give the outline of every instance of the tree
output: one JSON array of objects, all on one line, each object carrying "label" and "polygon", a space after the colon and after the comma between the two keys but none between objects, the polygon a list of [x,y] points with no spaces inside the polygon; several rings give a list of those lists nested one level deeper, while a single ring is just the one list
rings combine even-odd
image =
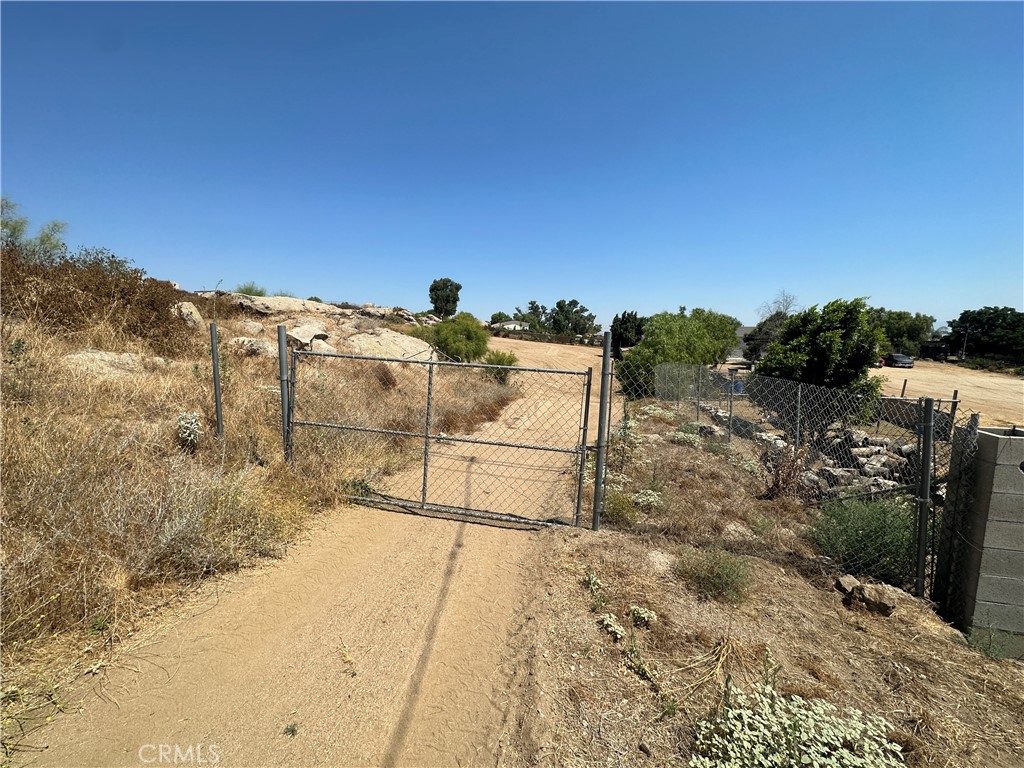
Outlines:
[{"label": "tree", "polygon": [[444,321],[433,327],[433,342],[436,348],[449,357],[461,362],[470,362],[481,359],[486,353],[489,335],[478,319],[469,313],[463,312],[450,319]]},{"label": "tree", "polygon": [[492,314],[490,320],[490,324],[494,325],[498,323],[509,321],[513,319],[510,315],[502,311],[499,311]]},{"label": "tree", "polygon": [[758,374],[826,387],[855,389],[864,394],[880,392],[881,380],[869,377],[869,371],[878,362],[880,345],[884,338],[882,331],[871,324],[869,311],[864,299],[858,298],[850,301],[838,299],[827,304],[819,311],[816,305],[793,315],[786,322],[777,340],[769,346],[757,370]]},{"label": "tree", "polygon": [[627,311],[615,316],[610,328],[611,332],[612,355],[617,360],[622,360],[622,347],[631,348],[640,342],[643,336],[643,328],[648,318],[638,316],[636,311]]},{"label": "tree", "polygon": [[743,336],[746,359],[757,362],[769,345],[777,339],[788,318],[784,311],[778,310],[764,318],[749,332]]},{"label": "tree", "polygon": [[920,345],[929,339],[935,322],[935,318],[924,314],[905,311],[894,311],[883,308],[872,308],[870,312],[871,324],[882,330],[885,336],[881,349],[882,353],[895,352],[915,356],[920,355]]},{"label": "tree", "polygon": [[967,354],[1003,359],[1015,363],[1024,363],[1024,313],[1010,307],[985,307],[975,310],[964,310],[956,320],[949,321],[949,335],[945,340],[949,342],[951,351],[957,353],[964,349]]},{"label": "tree", "polygon": [[515,308],[514,319],[529,323],[529,331],[537,333],[548,333],[573,336],[578,335],[585,336],[595,333],[601,329],[595,322],[595,316],[576,299],[567,301],[560,299],[551,309],[533,300],[529,301],[525,312],[519,307]]},{"label": "tree", "polygon": [[63,238],[67,227],[64,222],[52,221],[44,225],[34,237],[27,236],[29,220],[17,214],[18,205],[5,196],[0,201],[0,246],[5,254],[17,249],[21,258],[27,262],[51,265],[68,251]]},{"label": "tree", "polygon": [[730,316],[704,309],[695,309],[688,315],[682,307],[678,313],[665,312],[653,315],[644,326],[642,340],[627,353],[615,368],[626,396],[634,398],[650,396],[653,391],[655,368],[662,363],[670,362],[705,365],[721,362],[736,343],[736,331],[741,322]]},{"label": "tree", "polygon": [[429,298],[435,314],[444,319],[452,316],[456,311],[459,299],[459,295],[462,285],[449,278],[445,277],[433,281],[429,289]]}]

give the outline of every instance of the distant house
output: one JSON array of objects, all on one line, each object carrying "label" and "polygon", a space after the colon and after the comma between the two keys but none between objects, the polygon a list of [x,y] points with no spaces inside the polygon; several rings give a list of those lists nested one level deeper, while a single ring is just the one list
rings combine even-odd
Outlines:
[{"label": "distant house", "polygon": [[512,331],[529,331],[529,323],[524,321],[516,320],[505,321],[491,324],[490,327],[495,330]]}]

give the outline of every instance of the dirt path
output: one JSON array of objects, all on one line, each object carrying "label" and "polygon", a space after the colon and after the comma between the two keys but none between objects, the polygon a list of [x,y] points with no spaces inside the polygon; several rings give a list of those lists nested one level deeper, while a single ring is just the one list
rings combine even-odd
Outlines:
[{"label": "dirt path", "polygon": [[[59,718],[52,729],[35,734],[34,742],[47,750],[21,756],[26,764],[44,766],[111,766],[160,764],[159,749],[193,750],[193,765],[202,746],[203,761],[228,766],[484,765],[498,763],[509,742],[510,686],[526,662],[509,651],[525,621],[522,609],[545,533],[509,530],[361,508],[345,508],[332,516],[284,561],[216,583],[217,591],[191,604],[188,612],[157,631],[148,643],[132,649],[129,658],[86,691],[81,712]],[[295,736],[284,733],[294,723]]]},{"label": "dirt path", "polygon": [[885,379],[884,395],[900,395],[904,380],[907,380],[906,396],[951,399],[954,390],[958,390],[962,408],[982,413],[981,425],[1008,426],[1012,424],[1024,425],[1024,379],[1005,374],[967,369],[951,364],[928,361],[915,361],[915,367],[911,369],[884,368],[875,370],[872,374]]}]

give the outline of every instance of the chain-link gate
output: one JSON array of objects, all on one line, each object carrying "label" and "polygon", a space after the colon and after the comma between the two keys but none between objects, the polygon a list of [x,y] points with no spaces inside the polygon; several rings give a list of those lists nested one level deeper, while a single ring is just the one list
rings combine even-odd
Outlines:
[{"label": "chain-link gate", "polygon": [[447,513],[506,522],[579,524],[587,446],[587,424],[592,372],[377,357],[293,350],[290,358],[288,418],[285,439],[289,455],[315,471],[315,456],[340,450],[346,468],[337,482],[344,497],[360,503]]}]

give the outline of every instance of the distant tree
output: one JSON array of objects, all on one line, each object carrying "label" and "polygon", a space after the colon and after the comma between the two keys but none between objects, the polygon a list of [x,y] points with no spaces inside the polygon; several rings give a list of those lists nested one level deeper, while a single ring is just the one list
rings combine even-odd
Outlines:
[{"label": "distant tree", "polygon": [[492,314],[490,320],[491,325],[512,320],[512,316],[502,311],[499,311]]},{"label": "distant tree", "polygon": [[486,353],[490,336],[479,320],[470,313],[463,312],[450,319],[440,323],[433,328],[433,342],[437,349],[449,357],[462,362],[470,362],[481,359]]},{"label": "distant tree", "polygon": [[814,306],[795,314],[788,319],[777,340],[769,346],[757,370],[760,375],[786,379],[826,387],[854,389],[862,394],[876,394],[880,391],[881,379],[869,377],[869,372],[878,361],[880,344],[884,338],[882,331],[871,323],[869,310],[864,299],[834,300],[820,309]]},{"label": "distant tree", "polygon": [[0,247],[5,254],[17,249],[21,258],[27,263],[36,263],[50,266],[67,253],[64,237],[67,227],[64,222],[52,221],[42,226],[35,236],[28,236],[29,220],[25,217],[18,215],[18,204],[4,196],[0,200]]},{"label": "distant tree", "polygon": [[322,299],[319,297],[314,295],[307,298],[307,301],[315,302],[319,303],[323,303]]},{"label": "distant tree", "polygon": [[573,336],[577,335],[586,336],[600,331],[600,326],[595,323],[595,316],[576,299],[569,300],[559,299],[551,309],[533,300],[529,301],[525,312],[519,307],[515,307],[514,319],[529,323],[530,332],[545,333]]},{"label": "distant tree", "polygon": [[949,321],[949,336],[945,339],[949,344],[951,353],[959,354],[966,346],[966,354],[971,355],[996,358],[1015,363],[1024,363],[1024,313],[1010,307],[984,307],[976,310],[964,310],[957,319]]},{"label": "distant tree", "polygon": [[615,315],[610,328],[611,334],[612,355],[617,360],[622,360],[622,348],[630,348],[638,344],[642,339],[644,326],[649,318],[641,317],[634,311],[625,311],[620,315]]},{"label": "distant tree", "polygon": [[429,298],[435,313],[443,319],[450,317],[455,314],[459,300],[459,295],[462,285],[449,278],[445,277],[433,281],[429,289]]},{"label": "distant tree", "polygon": [[873,308],[869,310],[871,324],[882,330],[885,336],[881,349],[883,353],[894,352],[915,356],[920,354],[920,345],[930,338],[935,321],[934,317],[918,313],[911,314],[907,311],[894,311],[883,308]]},{"label": "distant tree", "polygon": [[796,297],[783,289],[779,291],[771,301],[763,304],[759,307],[759,319],[763,320],[774,314],[781,313],[787,317],[798,309],[798,302]]},{"label": "distant tree", "polygon": [[730,316],[704,309],[695,309],[688,315],[682,306],[677,314],[666,312],[653,315],[644,326],[642,340],[628,352],[615,368],[624,391],[629,398],[645,397],[652,394],[655,368],[662,363],[671,362],[705,365],[721,362],[736,343],[736,332],[741,322]]},{"label": "distant tree", "polygon": [[743,336],[745,355],[747,359],[755,362],[759,360],[769,345],[777,339],[789,316],[782,311],[778,310],[764,318],[749,332]]}]

